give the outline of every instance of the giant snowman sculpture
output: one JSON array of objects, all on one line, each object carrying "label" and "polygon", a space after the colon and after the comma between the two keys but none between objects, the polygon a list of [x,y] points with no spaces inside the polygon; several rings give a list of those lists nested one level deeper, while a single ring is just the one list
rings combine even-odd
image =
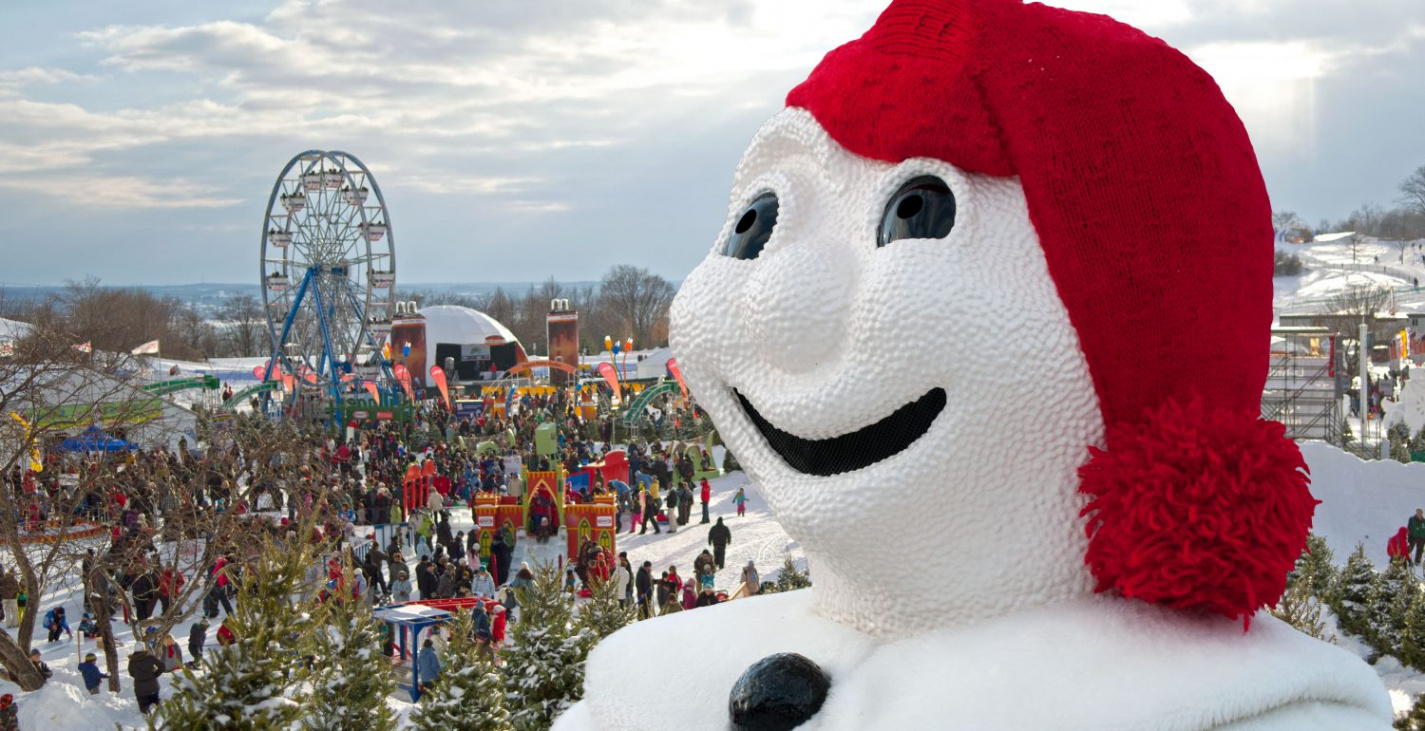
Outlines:
[{"label": "giant snowman sculpture", "polygon": [[[672,341],[689,386],[807,557],[816,583],[811,590],[744,600],[637,624],[610,637],[589,657],[585,698],[560,719],[556,729],[936,729],[976,731],[1376,731],[1390,728],[1390,707],[1380,681],[1365,664],[1258,611],[1279,599],[1315,509],[1302,457],[1278,424],[1257,418],[1268,353],[1273,252],[1267,194],[1245,129],[1210,77],[1166,44],[1109,18],[1009,0],[896,0],[865,36],[832,52],[756,135],[738,169],[726,224],[707,259],[685,280],[672,309]],[[814,701],[808,710],[734,717],[744,674],[768,673],[759,660],[795,652],[831,681],[824,699],[798,667],[773,664],[769,684]]]}]

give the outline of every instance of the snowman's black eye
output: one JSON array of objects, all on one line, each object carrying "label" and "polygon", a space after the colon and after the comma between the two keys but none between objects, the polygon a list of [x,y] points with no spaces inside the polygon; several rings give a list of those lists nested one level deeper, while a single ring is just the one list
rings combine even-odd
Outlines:
[{"label": "snowman's black eye", "polygon": [[905,183],[887,203],[879,231],[877,244],[879,248],[901,239],[935,239],[947,237],[955,224],[956,206],[955,197],[946,183],[942,179],[932,176],[920,176]]},{"label": "snowman's black eye", "polygon": [[739,218],[722,250],[723,255],[745,260],[756,259],[772,235],[778,217],[778,200],[775,194],[768,192],[755,198]]}]

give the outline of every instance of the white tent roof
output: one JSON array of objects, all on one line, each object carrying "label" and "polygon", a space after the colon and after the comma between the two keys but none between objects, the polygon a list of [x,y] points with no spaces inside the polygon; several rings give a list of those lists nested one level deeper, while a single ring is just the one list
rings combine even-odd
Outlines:
[{"label": "white tent roof", "polygon": [[515,335],[506,327],[486,314],[467,307],[446,305],[439,305],[420,309],[420,314],[424,316],[426,325],[426,342],[432,346],[438,343],[461,344],[484,344],[488,336],[499,335],[509,342],[517,342]]},{"label": "white tent roof", "polygon": [[29,324],[22,322],[4,318],[0,318],[0,341],[17,339],[22,338],[28,335],[31,327]]}]

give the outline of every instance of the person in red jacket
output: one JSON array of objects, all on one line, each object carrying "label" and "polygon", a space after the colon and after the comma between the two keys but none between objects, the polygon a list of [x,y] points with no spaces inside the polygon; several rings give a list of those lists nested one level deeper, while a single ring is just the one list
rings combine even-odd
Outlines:
[{"label": "person in red jacket", "polygon": [[168,565],[161,573],[159,579],[159,601],[161,609],[161,613],[166,615],[172,602],[176,601],[185,582],[185,577],[172,565]]},{"label": "person in red jacket", "polygon": [[494,648],[498,649],[503,643],[505,639],[507,623],[506,608],[499,603],[493,603],[491,609],[491,626],[490,630],[493,649]]},{"label": "person in red jacket", "polygon": [[597,555],[590,571],[592,575],[597,577],[602,581],[607,581],[610,574],[610,568],[606,558],[606,553],[601,551]]},{"label": "person in red jacket", "polygon": [[1387,545],[1387,551],[1392,563],[1408,560],[1410,548],[1407,535],[1408,531],[1406,527],[1401,527],[1396,535],[1389,539]]},{"label": "person in red jacket", "polygon": [[709,507],[711,488],[709,481],[704,477],[700,483],[701,491],[700,500],[701,498],[702,516],[701,523],[706,524],[710,522],[709,511]]},{"label": "person in red jacket", "polygon": [[228,646],[234,644],[236,640],[235,634],[231,628],[229,619],[225,617],[216,634],[216,640],[220,646]]}]

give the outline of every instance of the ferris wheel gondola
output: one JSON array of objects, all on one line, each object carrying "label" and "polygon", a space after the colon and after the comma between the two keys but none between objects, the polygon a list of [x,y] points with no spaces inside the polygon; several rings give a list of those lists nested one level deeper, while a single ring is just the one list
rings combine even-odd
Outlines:
[{"label": "ferris wheel gondola", "polygon": [[384,388],[394,377],[380,355],[394,306],[395,252],[389,212],[376,180],[363,163],[349,153],[312,150],[297,155],[284,167],[273,189],[263,227],[261,251],[261,285],[273,349],[266,378],[282,377],[340,403],[345,391],[365,392],[355,383],[358,372]]}]

